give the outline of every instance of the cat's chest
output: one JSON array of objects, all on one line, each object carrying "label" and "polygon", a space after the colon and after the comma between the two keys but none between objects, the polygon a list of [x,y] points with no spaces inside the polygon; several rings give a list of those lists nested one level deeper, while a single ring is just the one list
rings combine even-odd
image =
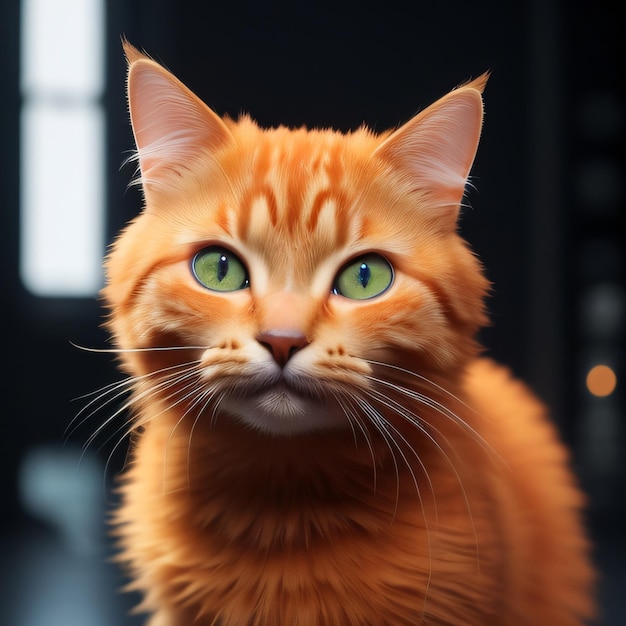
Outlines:
[{"label": "cat's chest", "polygon": [[348,537],[395,537],[398,528],[411,527],[413,544],[432,540],[432,535],[453,527],[473,529],[489,502],[489,490],[473,467],[462,468],[432,446],[421,449],[423,441],[405,442],[412,445],[411,453],[397,453],[384,442],[356,443],[350,434],[313,438],[259,439],[245,430],[185,431],[182,425],[177,425],[178,432],[167,426],[146,429],[138,441],[134,481],[142,483],[145,493],[175,502],[180,517],[201,531],[266,550],[278,545],[292,549],[322,547],[324,542],[342,540]]},{"label": "cat's chest", "polygon": [[[317,616],[310,623],[370,623],[372,614],[394,615],[394,624],[418,624],[422,614],[429,615],[431,624],[460,602],[471,607],[471,595],[482,593],[484,609],[496,584],[493,535],[487,543],[489,513],[479,499],[469,507],[463,490],[453,472],[438,472],[441,468],[432,464],[428,473],[416,460],[415,466],[392,461],[373,465],[369,454],[351,452],[340,461],[335,450],[312,449],[284,455],[281,466],[278,447],[270,455],[228,454],[226,448],[207,442],[203,452],[176,443],[147,428],[137,444],[136,460],[125,488],[127,504],[121,515],[135,528],[136,542],[151,558],[172,563],[170,576],[204,607],[221,606],[231,616],[223,623],[242,624],[249,617],[238,608],[261,602],[260,611],[269,611],[259,623],[294,623],[295,607],[323,607],[329,616]],[[481,608],[468,608],[466,624],[480,623]],[[331,472],[330,461],[337,463]]]}]

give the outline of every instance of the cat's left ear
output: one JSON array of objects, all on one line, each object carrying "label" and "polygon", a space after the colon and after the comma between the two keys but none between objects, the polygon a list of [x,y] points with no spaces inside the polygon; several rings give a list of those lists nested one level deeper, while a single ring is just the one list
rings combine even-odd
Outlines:
[{"label": "cat's left ear", "polygon": [[488,78],[486,74],[450,92],[420,113],[387,137],[377,149],[375,155],[386,161],[401,174],[411,189],[424,195],[429,207],[450,227],[455,227],[468,176],[476,153],[481,132],[483,116],[482,93]]}]

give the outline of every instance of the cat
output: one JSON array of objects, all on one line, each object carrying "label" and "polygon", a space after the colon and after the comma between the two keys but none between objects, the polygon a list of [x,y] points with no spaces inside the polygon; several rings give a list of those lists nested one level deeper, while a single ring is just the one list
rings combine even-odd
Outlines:
[{"label": "cat", "polygon": [[484,75],[454,89],[395,130],[376,134],[364,127],[352,132],[260,127],[245,114],[238,121],[218,116],[164,67],[125,42],[128,69],[127,94],[144,208],[116,240],[106,261],[108,325],[131,390],[131,459],[119,483],[121,503],[113,519],[120,551],[150,626],[229,626],[580,625],[594,616],[594,570],[582,517],[584,500],[569,466],[569,457],[541,403],[505,368],[482,356],[476,334],[487,321],[484,302],[489,286],[479,262],[456,229],[482,127]]}]

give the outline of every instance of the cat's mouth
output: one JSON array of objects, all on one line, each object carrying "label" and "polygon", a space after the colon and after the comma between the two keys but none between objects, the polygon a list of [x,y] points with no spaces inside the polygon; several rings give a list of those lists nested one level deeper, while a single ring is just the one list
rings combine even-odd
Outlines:
[{"label": "cat's mouth", "polygon": [[258,391],[258,393],[265,393],[270,392],[282,394],[291,394],[310,398],[314,397],[312,393],[301,386],[297,386],[283,378],[282,378],[267,387]]},{"label": "cat's mouth", "polygon": [[282,372],[279,374],[275,374],[267,378],[258,378],[253,381],[248,381],[245,387],[237,391],[250,398],[258,398],[266,396],[278,396],[288,398],[298,398],[314,402],[323,403],[326,396],[323,386],[319,381],[298,375],[291,375],[287,372]]},{"label": "cat's mouth", "polygon": [[258,386],[243,393],[233,394],[224,402],[230,413],[247,424],[276,435],[288,435],[335,427],[340,423],[345,423],[345,416],[316,384],[307,385],[305,381],[290,381],[282,377],[267,384]]},{"label": "cat's mouth", "polygon": [[252,395],[260,404],[281,407],[294,407],[298,406],[303,402],[316,403],[323,404],[323,398],[319,394],[315,394],[303,385],[294,384],[281,377],[280,379],[268,385],[256,390]]}]

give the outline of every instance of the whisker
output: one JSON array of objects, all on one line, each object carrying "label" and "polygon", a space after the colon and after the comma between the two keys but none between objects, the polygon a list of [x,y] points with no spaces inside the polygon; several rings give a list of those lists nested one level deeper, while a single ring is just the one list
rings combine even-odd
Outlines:
[{"label": "whisker", "polygon": [[[395,440],[390,434],[388,430],[389,422],[368,402],[361,398],[357,398],[358,404],[374,425],[386,441],[392,443],[402,458],[410,474],[420,501],[422,503],[421,493],[418,482],[412,467],[398,443]],[[399,470],[392,448],[390,447],[396,472],[396,505],[394,511],[394,519],[396,514],[399,501],[399,485],[400,481]]]},{"label": "whisker", "polygon": [[398,442],[394,438],[389,431],[389,426],[401,438],[403,442],[411,451],[418,461],[428,481],[435,505],[435,514],[437,520],[435,494],[432,482],[418,454],[399,431],[377,410],[368,402],[361,398],[356,398],[360,406],[370,418],[390,449],[396,472],[396,502],[393,519],[396,517],[399,497],[399,470],[391,444],[398,451],[411,475],[420,506],[427,538],[428,550],[428,570],[422,616],[426,611],[429,590],[432,580],[432,547],[430,526],[426,512],[424,502],[418,482],[412,467]]},{"label": "whisker", "polygon": [[[194,366],[198,364],[199,360],[192,360],[169,366],[140,375],[136,376],[129,376],[121,381],[115,381],[104,386],[94,391],[88,392],[73,399],[75,401],[87,398],[104,391],[102,395],[106,395],[108,391],[123,384],[130,384],[155,377],[159,375],[176,369],[188,366]],[[78,413],[79,415],[92,403],[88,403],[87,407],[83,407]]]},{"label": "whisker", "polygon": [[[63,434],[63,439],[67,441],[76,431],[92,417],[108,405],[131,391],[134,380],[133,377],[129,377],[124,380],[109,384],[102,389],[87,395],[98,394],[94,398],[77,412],[66,428]],[[95,405],[95,408],[79,420],[79,419],[88,409]]]},{"label": "whisker", "polygon": [[[435,496],[434,487],[427,469],[419,455],[403,434],[389,421],[385,420],[387,424],[402,441],[416,459],[422,470],[425,476],[432,494],[435,508],[435,519],[438,523],[438,514]],[[370,390],[366,392],[371,398],[393,410],[407,420],[407,416],[398,412],[405,408],[375,390]],[[410,423],[416,427],[440,449],[446,458],[448,458],[439,445],[427,431],[419,418],[415,415],[415,419],[411,419]],[[389,402],[397,404],[397,407],[390,406]]]},{"label": "whisker", "polygon": [[[459,463],[461,460],[455,450],[443,433],[433,425],[426,421],[408,408],[385,395],[375,390],[371,390],[367,393],[376,400],[417,428],[435,447],[443,457],[450,467],[454,474],[459,485],[472,529],[474,537],[474,543],[475,547],[478,571],[480,572],[480,554],[478,536],[471,507],[469,496],[460,473],[455,464],[439,442],[429,431],[429,429],[433,431],[441,437],[447,444]],[[428,473],[422,461],[408,443],[407,444],[414,454],[428,478]],[[435,504],[435,515],[437,518],[437,509]],[[400,433],[401,438],[406,441]]]},{"label": "whisker", "polygon": [[163,346],[139,348],[129,348],[127,349],[114,347],[110,348],[97,348],[80,345],[70,341],[70,344],[74,347],[83,351],[94,353],[102,353],[117,354],[151,352],[168,351],[189,350],[206,350],[208,346],[188,346],[184,345],[178,346]]},{"label": "whisker", "polygon": [[473,408],[457,396],[437,383],[426,377],[418,373],[402,367],[393,364],[377,361],[367,359],[368,364],[389,368],[416,378],[421,381],[424,382],[433,387],[467,408],[478,416],[484,419],[484,417]]},{"label": "whisker", "polygon": [[[422,618],[425,613],[427,608],[429,591],[432,580],[432,558],[433,560],[430,525],[426,512],[420,489],[415,482],[417,492],[427,537],[428,549],[428,571],[424,594],[424,602],[422,610]],[[392,423],[385,420],[387,427],[391,428],[401,439],[411,452],[418,462],[423,471],[429,486],[433,499],[435,523],[438,527],[439,519],[436,498],[433,484],[429,474],[423,462],[417,453],[405,438]],[[400,451],[400,446],[392,439]],[[411,474],[415,480],[415,476],[411,469]],[[406,462],[405,456],[401,453]]]},{"label": "whisker", "polygon": [[[505,466],[507,466],[506,462],[493,448],[476,429],[472,426],[464,419],[444,404],[426,395],[393,382],[373,376],[366,377],[374,383],[387,387],[399,394],[410,398],[417,401],[423,405],[431,408],[435,410],[441,415],[449,419],[469,433],[472,437],[492,458],[496,458]],[[458,401],[464,406],[471,409],[468,405],[459,400],[453,394],[449,393],[448,395]],[[429,382],[427,378],[415,374],[422,380]],[[432,383],[437,389],[445,390],[438,385]]]},{"label": "whisker", "polygon": [[[198,380],[192,380],[159,400],[166,403],[161,410],[150,415],[147,419],[137,420],[129,426],[123,424],[102,444],[101,448],[105,445],[115,436],[125,429],[127,430],[119,439],[113,449],[111,454],[132,431],[150,422],[195,394],[198,388]],[[124,410],[152,395],[156,395],[167,389],[193,377],[198,373],[194,368],[188,368],[179,375],[162,381],[157,385],[145,390],[131,399],[114,414],[107,422]],[[91,444],[103,426],[98,429],[89,439],[86,446]],[[171,437],[176,428],[182,421],[189,410],[188,408],[172,430]],[[163,454],[167,456],[167,443]],[[164,469],[167,464],[164,458]],[[169,402],[172,398],[176,401]]]},{"label": "whisker", "polygon": [[[133,375],[128,377],[121,380],[111,382],[97,389],[72,398],[71,401],[75,402],[89,398],[98,394],[106,395],[106,393],[112,389],[124,384],[126,384],[134,379]],[[79,415],[84,411],[86,407],[80,409],[77,415]]]},{"label": "whisker", "polygon": [[[161,377],[160,381],[150,387],[132,396],[100,424],[84,443],[80,460],[102,432],[123,413],[142,401],[147,397],[160,392],[184,381],[194,374],[195,370],[194,366],[187,363],[181,365],[182,369],[173,376],[171,374],[163,375],[164,371],[174,369],[174,367],[165,368],[143,376],[130,378],[124,381],[127,386],[136,388],[138,383],[143,382],[147,379]],[[128,430],[120,438],[113,450],[115,450],[132,430],[142,425],[142,422],[136,422],[129,427],[124,423],[113,432],[100,446],[100,450],[123,430]],[[73,432],[83,423],[123,393],[120,392],[106,401],[103,405],[93,410],[74,427]],[[182,389],[166,397],[165,401],[188,388],[186,384]]]},{"label": "whisker", "polygon": [[[216,401],[214,405],[209,423],[210,428],[214,428],[217,421],[217,418],[219,407],[226,395],[223,391],[219,397]],[[206,405],[208,407],[208,401]]]},{"label": "whisker", "polygon": [[[97,393],[94,398],[78,411],[65,429],[63,437],[67,439],[95,414],[102,410],[108,405],[132,390],[139,382],[156,377],[173,370],[190,366],[191,370],[197,361],[188,362],[160,369],[141,376],[131,376],[121,381],[117,381],[104,386],[100,389],[82,396],[82,398],[86,398]],[[80,416],[92,406],[96,404],[103,400],[102,404],[98,404],[95,409],[77,423],[76,422]],[[105,400],[106,395],[113,394]]]},{"label": "whisker", "polygon": [[[144,398],[162,391],[163,389],[167,389],[181,382],[193,374],[193,367],[188,370],[184,370],[180,377],[166,377],[156,384],[132,396],[108,418],[96,430],[87,440],[87,447],[93,442],[101,430],[114,419],[127,410],[132,408],[136,404],[142,401]],[[86,419],[97,412],[98,409],[90,414]],[[142,424],[135,423],[134,428]],[[168,399],[172,396],[167,396],[166,399]]]},{"label": "whisker", "polygon": [[[347,406],[341,396],[336,392],[331,389],[331,393],[335,398],[347,418],[353,433],[355,446],[358,446],[357,433],[353,424],[357,425],[364,438],[369,450],[372,462],[373,476],[373,483],[374,493],[376,493],[377,487],[377,464],[374,450],[370,435],[364,425],[356,410]],[[349,402],[351,397],[346,397],[345,400]]]},{"label": "whisker", "polygon": [[[201,405],[190,428],[187,446],[187,489],[190,489],[191,483],[191,461],[192,439],[195,432],[195,429],[200,420],[201,416],[205,413],[216,392],[214,389],[204,389],[197,397],[192,406],[196,406]],[[214,425],[214,420],[218,406],[224,396],[221,394],[213,409],[210,424]]]},{"label": "whisker", "polygon": [[[176,406],[191,397],[194,399],[187,407],[181,415],[169,433],[164,449],[163,470],[164,474],[163,479],[163,483],[165,487],[165,472],[167,465],[167,455],[170,443],[177,429],[194,408],[201,404],[205,405],[198,413],[194,419],[190,432],[187,450],[187,489],[190,485],[189,462],[191,447],[191,438],[195,427],[202,412],[210,400],[211,393],[210,390],[203,388],[202,381],[197,380],[192,384],[185,387],[191,390],[173,404],[168,406],[168,410]],[[204,400],[209,396],[208,400]]]},{"label": "whisker", "polygon": [[354,425],[353,420],[356,416],[353,411],[352,411],[346,407],[339,394],[333,390],[331,390],[330,393],[333,397],[339,406],[346,417],[348,423],[352,431],[355,448],[358,448],[358,440],[356,431]]},{"label": "whisker", "polygon": [[[106,488],[106,478],[109,473],[109,467],[116,452],[129,435],[130,431],[127,430],[127,432],[119,438],[109,453],[105,464],[103,476],[103,487]],[[114,432],[118,433],[123,428],[121,427]],[[111,437],[107,439],[107,443],[111,438]],[[102,445],[106,445],[106,443]]]},{"label": "whisker", "polygon": [[[458,455],[446,436],[433,424],[427,421],[404,405],[385,394],[374,389],[370,389],[369,393],[374,395],[375,399],[411,423],[423,433],[441,452],[453,468],[455,467],[439,443],[433,436],[430,431],[434,432],[442,438],[448,445],[459,461]],[[387,385],[387,381],[379,380],[374,380],[375,383]],[[426,405],[438,410],[438,407],[425,403]],[[446,413],[442,413],[446,417],[450,416]],[[395,386],[391,387],[396,390]]]},{"label": "whisker", "polygon": [[[175,407],[192,394],[192,392],[184,393],[189,389],[194,389],[197,384],[198,380],[191,380],[175,391],[161,398],[161,403],[166,402],[174,398],[177,398],[175,402],[168,403],[160,410],[156,413],[151,414],[148,418],[138,420],[133,426],[136,428],[143,426]],[[152,394],[157,395],[163,391],[195,377],[197,373],[194,368],[178,378],[165,381],[156,386],[145,390],[135,398],[137,402]],[[179,398],[180,394],[184,394]]]}]

